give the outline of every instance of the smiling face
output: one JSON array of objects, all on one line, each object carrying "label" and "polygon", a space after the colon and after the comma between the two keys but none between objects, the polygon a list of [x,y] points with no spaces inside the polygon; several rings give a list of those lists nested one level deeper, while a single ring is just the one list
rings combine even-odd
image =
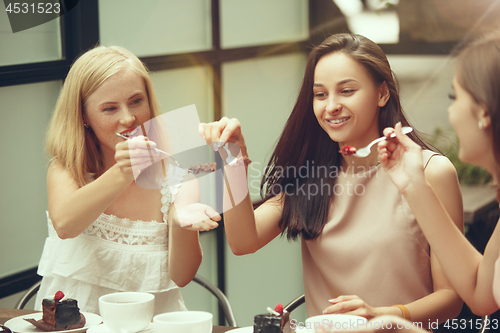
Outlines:
[{"label": "smiling face", "polygon": [[486,126],[486,122],[481,119],[481,115],[487,113],[483,106],[475,101],[472,95],[463,88],[458,81],[456,75],[452,84],[454,95],[449,97],[453,98],[453,102],[448,109],[448,118],[458,138],[459,144],[459,156],[460,160],[480,165],[484,157],[489,155],[492,148],[485,134],[485,130],[479,128],[480,119],[483,123],[483,126]]},{"label": "smiling face", "polygon": [[335,52],[323,56],[317,63],[314,74],[313,97],[313,110],[320,125],[326,132],[332,140],[339,142],[340,146],[349,145],[356,147],[362,147],[379,136],[378,118],[380,107],[384,106],[389,98],[389,94],[385,84],[377,86],[370,75],[362,65],[349,56],[341,52]]},{"label": "smiling face", "polygon": [[106,79],[87,99],[84,106],[84,122],[87,123],[94,133],[98,140],[103,158],[114,156],[115,148],[116,144],[124,140],[115,135],[118,133],[128,136],[134,128],[151,119],[151,115],[147,91],[143,78],[130,68],[126,68]]}]

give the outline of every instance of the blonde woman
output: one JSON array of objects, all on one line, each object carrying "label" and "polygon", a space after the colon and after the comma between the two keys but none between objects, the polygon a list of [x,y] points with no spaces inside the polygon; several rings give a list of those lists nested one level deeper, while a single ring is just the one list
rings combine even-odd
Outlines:
[{"label": "blonde woman", "polygon": [[[197,230],[207,230],[218,226],[203,210],[187,209],[197,207],[197,183],[192,181],[180,183],[186,172],[178,168],[167,167],[164,186],[160,189],[145,189],[136,184],[132,166],[144,169],[151,165],[150,151],[143,136],[132,137],[133,130],[159,115],[159,107],[147,70],[138,58],[123,48],[101,46],[86,52],[73,64],[62,89],[47,134],[47,150],[52,158],[47,177],[48,195],[48,218],[49,236],[46,241],[38,271],[43,278],[35,307],[40,310],[42,298],[51,297],[59,290],[78,300],[80,309],[86,312],[98,313],[98,300],[101,295],[118,291],[141,291],[155,293],[155,313],[186,309],[179,288],[191,282],[201,262],[202,254]],[[177,218],[182,210],[186,214],[202,214],[204,221],[182,229]],[[175,177],[177,185],[169,187],[169,180]],[[117,136],[116,132],[129,137],[127,141]],[[210,212],[213,220],[221,218],[214,212]],[[149,146],[155,146],[155,142],[149,141]]]}]

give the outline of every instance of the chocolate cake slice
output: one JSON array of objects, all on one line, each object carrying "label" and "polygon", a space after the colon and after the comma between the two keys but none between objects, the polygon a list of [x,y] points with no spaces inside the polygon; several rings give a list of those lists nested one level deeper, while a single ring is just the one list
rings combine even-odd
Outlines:
[{"label": "chocolate cake slice", "polygon": [[81,328],[85,326],[86,320],[83,314],[79,310],[77,300],[68,298],[69,299],[64,299],[64,294],[59,290],[55,295],[54,299],[42,299],[42,319],[38,320],[27,318],[23,319],[37,327],[45,331],[50,331],[67,330]]},{"label": "chocolate cake slice", "polygon": [[291,332],[291,328],[289,322],[289,313],[285,310],[284,312],[281,306],[281,310],[278,314],[280,315],[272,314],[259,314],[254,317],[253,333],[284,333]]},{"label": "chocolate cake slice", "polygon": [[77,324],[81,324],[81,318],[79,309],[77,303],[76,299],[68,299],[63,301],[59,301],[51,299],[43,299],[42,304],[43,311],[43,315],[42,319],[45,324],[58,328],[65,328],[71,325]]}]

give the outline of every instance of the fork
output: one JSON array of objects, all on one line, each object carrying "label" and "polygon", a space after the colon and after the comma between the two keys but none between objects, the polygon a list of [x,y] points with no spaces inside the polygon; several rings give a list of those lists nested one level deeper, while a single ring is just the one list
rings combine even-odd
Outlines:
[{"label": "fork", "polygon": [[[387,139],[388,137],[383,136],[379,138],[374,140],[369,144],[365,147],[356,150],[356,152],[351,155],[359,158],[363,158],[367,156],[371,153],[371,150],[372,146],[379,142]],[[413,131],[413,127],[402,127],[402,133],[407,134]],[[391,138],[397,137],[395,133],[392,133],[389,137]]]}]

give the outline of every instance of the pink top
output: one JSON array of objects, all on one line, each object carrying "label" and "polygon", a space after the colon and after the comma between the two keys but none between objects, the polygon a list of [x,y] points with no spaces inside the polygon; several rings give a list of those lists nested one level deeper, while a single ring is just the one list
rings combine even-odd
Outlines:
[{"label": "pink top", "polygon": [[[308,316],[319,315],[329,306],[328,300],[341,295],[357,295],[370,305],[376,307],[410,303],[433,292],[430,258],[430,248],[408,204],[380,165],[365,172],[354,174],[339,172],[338,180],[334,190],[337,195],[331,205],[327,223],[321,235],[316,240],[302,241],[303,276]],[[434,153],[428,151],[423,152],[425,167]]]}]

